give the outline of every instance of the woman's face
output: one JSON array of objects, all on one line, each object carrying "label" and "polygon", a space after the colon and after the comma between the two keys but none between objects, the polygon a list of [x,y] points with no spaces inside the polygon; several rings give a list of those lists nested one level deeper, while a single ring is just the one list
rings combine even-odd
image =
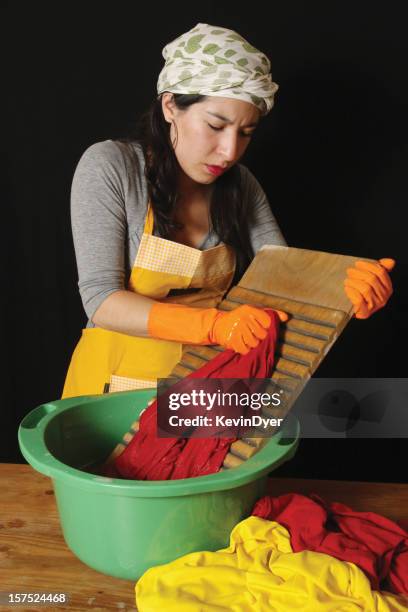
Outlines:
[{"label": "woman's face", "polygon": [[212,183],[224,172],[237,163],[244,153],[248,145],[259,119],[260,113],[256,106],[245,101],[219,97],[210,97],[183,110],[178,110],[172,99],[172,94],[164,93],[162,99],[162,106],[165,119],[171,124],[170,135],[177,160],[184,174],[194,181],[203,185]]}]

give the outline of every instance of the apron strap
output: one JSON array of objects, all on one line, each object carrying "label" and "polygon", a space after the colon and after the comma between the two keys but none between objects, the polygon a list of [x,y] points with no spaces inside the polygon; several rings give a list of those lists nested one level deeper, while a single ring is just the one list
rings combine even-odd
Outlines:
[{"label": "apron strap", "polygon": [[143,233],[151,235],[153,234],[154,220],[153,210],[151,204],[150,200],[149,200],[147,208],[147,212],[145,220],[144,228]]}]

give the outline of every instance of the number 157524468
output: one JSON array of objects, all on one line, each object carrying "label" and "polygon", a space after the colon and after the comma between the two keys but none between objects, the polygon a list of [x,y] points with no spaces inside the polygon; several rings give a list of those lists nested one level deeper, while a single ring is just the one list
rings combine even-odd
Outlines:
[{"label": "number 157524468", "polygon": [[69,600],[69,597],[67,593],[49,592],[0,592],[0,604],[4,606],[21,606],[21,604],[56,606],[62,603],[66,604]]}]

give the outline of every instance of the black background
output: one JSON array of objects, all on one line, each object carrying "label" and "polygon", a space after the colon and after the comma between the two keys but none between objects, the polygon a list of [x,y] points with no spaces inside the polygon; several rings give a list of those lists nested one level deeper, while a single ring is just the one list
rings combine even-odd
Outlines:
[{"label": "black background", "polygon": [[[22,416],[39,404],[59,397],[70,356],[86,320],[77,289],[77,275],[70,228],[69,195],[73,171],[85,148],[95,142],[122,135],[152,100],[162,63],[161,48],[168,42],[200,22],[234,29],[271,57],[273,78],[280,86],[275,107],[251,143],[245,161],[262,184],[289,245],[371,258],[394,257],[398,265],[392,274],[395,292],[388,306],[367,321],[352,321],[318,371],[318,377],[402,377],[406,376],[407,249],[407,68],[408,44],[404,1],[293,1],[272,3],[218,1],[195,5],[191,2],[159,3],[115,2],[13,2],[9,7],[6,81],[3,90],[8,102],[2,125],[3,190],[2,207],[2,343],[4,362],[2,369],[0,461],[21,461],[15,434]],[[304,440],[295,458],[276,474],[330,479],[406,481],[406,440],[339,441]]]}]

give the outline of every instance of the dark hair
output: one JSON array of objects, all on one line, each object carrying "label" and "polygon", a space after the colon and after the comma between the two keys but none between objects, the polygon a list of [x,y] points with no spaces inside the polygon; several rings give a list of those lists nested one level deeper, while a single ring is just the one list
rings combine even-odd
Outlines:
[{"label": "dark hair", "polygon": [[[181,228],[172,219],[178,195],[177,188],[177,180],[179,165],[170,138],[170,124],[165,120],[162,109],[161,97],[158,97],[153,103],[147,112],[141,116],[132,133],[119,140],[129,143],[137,140],[142,146],[146,162],[145,171],[148,187],[149,197],[153,208],[155,229],[160,237],[167,238],[174,229]],[[238,166],[234,166],[216,180],[211,198],[210,213],[212,227],[222,242],[234,248],[236,256],[236,272],[233,282],[237,282],[255,255],[249,237],[248,223],[249,213],[247,202],[242,193],[240,172]],[[185,110],[190,106],[205,99],[205,96],[194,94],[173,94],[176,107],[180,110]]]}]

